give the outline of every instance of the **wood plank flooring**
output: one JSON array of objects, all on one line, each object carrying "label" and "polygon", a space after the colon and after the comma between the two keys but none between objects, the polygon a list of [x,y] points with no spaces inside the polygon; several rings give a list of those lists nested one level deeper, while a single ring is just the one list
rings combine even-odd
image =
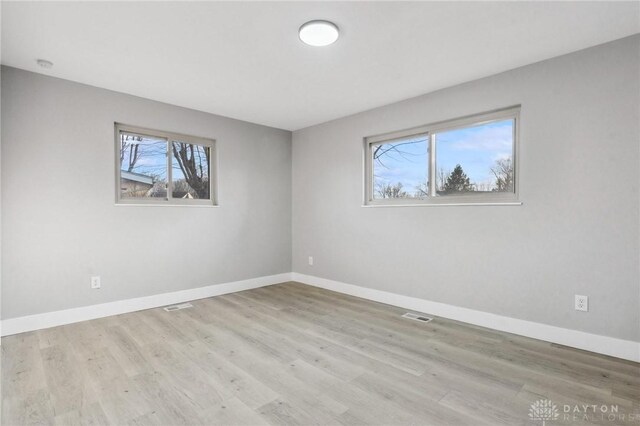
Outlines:
[{"label": "wood plank flooring", "polygon": [[[545,424],[574,424],[640,425],[640,364],[608,357],[439,318],[425,324],[400,317],[405,310],[295,283],[286,283],[192,302],[193,308],[170,312],[153,309],[2,338],[2,425],[52,424],[59,425],[304,425],[319,424],[362,425],[422,425],[543,424],[528,417],[531,403],[548,398],[557,406],[559,417]],[[574,405],[606,405],[608,413],[587,408],[574,413]],[[566,404],[572,408],[569,415],[563,411]]]}]

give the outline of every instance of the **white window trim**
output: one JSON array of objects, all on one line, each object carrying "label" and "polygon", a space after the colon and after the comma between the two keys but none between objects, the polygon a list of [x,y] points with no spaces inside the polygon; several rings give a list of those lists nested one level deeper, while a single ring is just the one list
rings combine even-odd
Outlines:
[{"label": "white window trim", "polygon": [[[115,153],[115,178],[116,205],[135,206],[163,206],[218,207],[217,192],[217,157],[216,140],[145,128],[118,123],[114,123]],[[145,136],[156,137],[167,141],[167,198],[121,198],[120,136],[120,132]],[[209,168],[210,200],[172,198],[172,158],[168,144],[174,141],[184,142],[209,147],[211,153]]]},{"label": "white window trim", "polygon": [[[363,207],[449,206],[470,205],[478,206],[487,205],[521,205],[519,198],[519,149],[520,105],[445,121],[438,122],[400,131],[396,131],[364,138],[364,199]],[[514,193],[484,193],[465,195],[454,195],[436,196],[436,169],[435,134],[441,132],[485,124],[490,122],[510,119],[514,120],[512,153],[514,173]],[[374,199],[372,147],[381,144],[409,138],[416,136],[423,136],[428,137],[428,167],[430,188],[429,189],[430,196],[421,198],[396,198]]]}]

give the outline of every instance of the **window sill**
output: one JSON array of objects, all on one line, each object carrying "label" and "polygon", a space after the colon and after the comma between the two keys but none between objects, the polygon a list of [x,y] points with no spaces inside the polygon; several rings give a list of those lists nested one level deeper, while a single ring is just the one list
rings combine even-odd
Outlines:
[{"label": "window sill", "polygon": [[187,204],[155,204],[147,203],[149,204],[141,203],[114,203],[114,206],[119,207],[164,207],[162,208],[171,207],[176,207],[199,208],[216,208],[221,207],[218,205],[194,204],[191,205]]},{"label": "window sill", "polygon": [[519,206],[523,205],[523,202],[517,201],[497,201],[495,202],[470,202],[448,203],[419,203],[397,204],[364,204],[360,207],[367,208],[382,208],[405,207],[440,207],[463,206],[467,206],[471,207],[476,206]]}]

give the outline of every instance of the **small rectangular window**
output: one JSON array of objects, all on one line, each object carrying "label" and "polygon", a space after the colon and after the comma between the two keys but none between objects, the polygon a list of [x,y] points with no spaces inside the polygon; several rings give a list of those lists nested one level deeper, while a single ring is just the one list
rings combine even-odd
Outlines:
[{"label": "small rectangular window", "polygon": [[516,154],[519,107],[429,125],[386,135],[365,138],[366,161],[365,196],[366,204],[400,205],[404,204],[495,203],[517,201]]},{"label": "small rectangular window", "polygon": [[116,124],[116,140],[117,202],[125,204],[192,205],[215,205],[214,181],[212,171],[215,148],[215,141],[211,140]]}]

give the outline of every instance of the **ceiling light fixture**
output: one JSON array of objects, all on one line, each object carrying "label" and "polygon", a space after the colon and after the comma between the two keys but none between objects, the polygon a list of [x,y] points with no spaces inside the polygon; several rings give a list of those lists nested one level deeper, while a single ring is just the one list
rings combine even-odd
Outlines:
[{"label": "ceiling light fixture", "polygon": [[50,61],[42,59],[37,59],[37,61],[36,61],[39,66],[46,69],[50,69],[53,67],[53,63]]},{"label": "ceiling light fixture", "polygon": [[339,31],[337,26],[331,22],[323,20],[313,20],[302,25],[299,30],[299,39],[308,45],[317,47],[330,45],[338,39],[339,35]]}]

